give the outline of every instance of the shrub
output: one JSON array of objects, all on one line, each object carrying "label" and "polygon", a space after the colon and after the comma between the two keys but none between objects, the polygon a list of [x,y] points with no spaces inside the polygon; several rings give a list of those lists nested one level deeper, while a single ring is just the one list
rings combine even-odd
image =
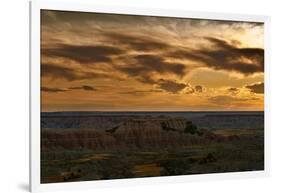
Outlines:
[{"label": "shrub", "polygon": [[192,134],[192,135],[197,133],[197,126],[193,124],[187,124],[184,130],[184,133],[188,133]]}]

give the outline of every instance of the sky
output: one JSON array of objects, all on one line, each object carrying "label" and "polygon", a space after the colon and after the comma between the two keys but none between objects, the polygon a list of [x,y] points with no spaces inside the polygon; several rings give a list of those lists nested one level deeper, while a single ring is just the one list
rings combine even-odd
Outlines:
[{"label": "sky", "polygon": [[197,111],[255,111],[264,109],[264,27],[263,23],[212,20],[126,15],[41,10],[41,111]]}]

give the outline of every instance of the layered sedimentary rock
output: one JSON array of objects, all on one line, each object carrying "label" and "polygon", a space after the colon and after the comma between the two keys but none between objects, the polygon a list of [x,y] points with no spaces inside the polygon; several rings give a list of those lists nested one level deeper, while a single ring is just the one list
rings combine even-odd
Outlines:
[{"label": "layered sedimentary rock", "polygon": [[136,119],[131,119],[123,122],[118,128],[117,132],[126,131],[139,131],[141,132],[145,130],[157,130],[161,131],[167,129],[167,130],[184,131],[187,125],[191,124],[191,122],[184,120],[186,119],[178,118],[145,118],[141,119],[140,118]]},{"label": "layered sedimentary rock", "polygon": [[222,139],[207,131],[201,132],[201,134],[192,134],[186,133],[186,128],[192,124],[192,123],[184,119],[178,118],[133,118],[122,122],[108,130],[84,129],[42,129],[42,149],[47,150],[51,148],[76,149],[82,148],[97,149],[118,148],[116,149],[125,148],[141,148],[158,147],[160,148],[182,146],[198,144],[205,144],[213,140]]},{"label": "layered sedimentary rock", "polygon": [[113,134],[117,139],[123,139],[125,145],[136,147],[151,147],[149,146],[158,147],[165,147],[177,145],[183,145],[192,143],[192,140],[196,140],[197,136],[190,136],[183,133],[186,125],[190,123],[183,119],[179,119],[173,118],[175,119],[133,119],[125,122],[119,126]]},{"label": "layered sedimentary rock", "polygon": [[160,123],[165,124],[166,127],[171,128],[175,128],[182,129],[185,127],[186,121],[184,118],[174,118],[162,117],[154,118],[156,117],[145,116],[141,118],[136,116],[109,116],[101,115],[97,116],[85,115],[75,115],[68,114],[64,115],[64,114],[55,115],[43,114],[41,117],[41,128],[46,129],[44,128],[63,129],[88,129],[93,128],[99,130],[107,130],[121,125],[126,122],[134,122],[138,127],[137,123],[142,124],[143,122],[147,122]]},{"label": "layered sedimentary rock", "polygon": [[60,148],[65,149],[71,149],[88,148],[103,149],[110,148],[116,145],[117,143],[116,139],[111,135],[107,133],[102,131],[98,131],[94,129],[87,130],[85,129],[73,129],[69,130],[55,129],[43,129],[42,132],[41,142],[41,146],[42,150],[55,148],[56,149]]}]

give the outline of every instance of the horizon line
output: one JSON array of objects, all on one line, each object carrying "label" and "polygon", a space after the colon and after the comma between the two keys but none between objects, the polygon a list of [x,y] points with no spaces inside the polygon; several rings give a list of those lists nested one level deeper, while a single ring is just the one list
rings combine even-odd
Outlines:
[{"label": "horizon line", "polygon": [[131,110],[120,111],[115,110],[111,110],[105,111],[106,110],[98,111],[89,111],[85,110],[81,111],[73,110],[75,111],[42,111],[39,113],[56,113],[79,112],[110,112],[114,113],[115,112],[119,113],[120,112],[137,112],[135,113],[142,112],[150,112],[154,113],[161,112],[264,112],[264,110],[185,110],[187,111],[182,110],[168,111],[170,110],[165,111],[157,110],[152,110],[148,111],[142,110],[137,111]]}]

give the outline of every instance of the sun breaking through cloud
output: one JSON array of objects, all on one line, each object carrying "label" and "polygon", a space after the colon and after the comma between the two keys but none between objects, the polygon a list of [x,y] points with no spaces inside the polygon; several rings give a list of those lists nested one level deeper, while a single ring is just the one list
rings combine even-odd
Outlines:
[{"label": "sun breaking through cloud", "polygon": [[41,10],[41,80],[42,111],[51,111],[80,110],[103,111],[120,111],[124,110],[137,111],[153,111],[234,110],[263,110],[264,76],[264,28],[263,23],[224,21],[143,16],[93,13],[72,12]]}]

